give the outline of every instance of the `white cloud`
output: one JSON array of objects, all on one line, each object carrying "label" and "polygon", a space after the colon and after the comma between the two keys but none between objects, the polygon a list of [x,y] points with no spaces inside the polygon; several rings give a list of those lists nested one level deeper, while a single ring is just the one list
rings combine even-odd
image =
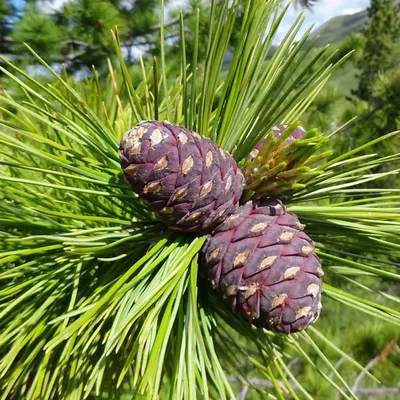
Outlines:
[{"label": "white cloud", "polygon": [[168,2],[168,6],[172,8],[173,7],[179,8],[184,7],[187,2],[186,0],[172,0]]},{"label": "white cloud", "polygon": [[41,10],[42,10],[47,13],[51,13],[56,11],[60,11],[65,3],[66,3],[70,0],[39,0],[37,3]]},{"label": "white cloud", "polygon": [[[302,27],[299,32],[299,38],[313,24],[315,29],[333,17],[339,15],[347,15],[356,13],[365,9],[369,6],[371,0],[321,0],[315,4],[311,10],[303,10],[306,19]],[[297,17],[302,11],[301,7],[291,5],[276,35],[275,44],[279,43],[287,33]],[[52,13],[52,12],[60,10],[64,4],[71,0],[39,0],[38,2],[40,7],[46,12]],[[175,9],[184,9],[187,4],[187,0],[169,0],[167,7],[167,19],[170,10]]]},{"label": "white cloud", "polygon": [[345,8],[344,10],[343,8],[342,14],[345,15],[352,15],[359,12],[364,10],[364,8]]},{"label": "white cloud", "polygon": [[[304,10],[304,14],[306,18],[304,23],[299,33],[300,37],[314,23],[314,30],[330,19],[338,15],[352,14],[365,9],[369,6],[371,0],[351,0],[351,7],[347,7],[349,4],[349,0],[322,0],[314,4],[311,10]],[[279,43],[283,38],[302,10],[300,7],[296,7],[292,5],[289,9],[278,32],[275,43]]]}]

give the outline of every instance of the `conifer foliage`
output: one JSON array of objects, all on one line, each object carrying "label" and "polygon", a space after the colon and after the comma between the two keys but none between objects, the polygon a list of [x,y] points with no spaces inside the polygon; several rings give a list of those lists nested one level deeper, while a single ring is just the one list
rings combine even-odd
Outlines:
[{"label": "conifer foliage", "polygon": [[[142,62],[142,83],[134,87],[123,59],[117,30],[112,37],[119,63],[118,68],[109,61],[109,78],[101,83],[95,70],[89,80],[76,82],[64,73],[60,77],[31,47],[27,49],[54,77],[54,84],[44,85],[4,58],[2,72],[15,82],[24,94],[24,101],[16,101],[6,87],[0,98],[0,398],[46,399],[123,398],[202,398],[235,399],[238,380],[252,386],[244,372],[249,366],[255,375],[267,380],[268,386],[253,388],[264,397],[271,393],[279,398],[313,398],[306,376],[294,372],[288,364],[296,357],[319,373],[344,399],[358,398],[347,382],[334,368],[335,357],[343,358],[372,379],[371,374],[314,327],[287,336],[254,326],[229,307],[207,283],[201,250],[210,237],[169,230],[123,179],[118,151],[123,136],[141,121],[167,121],[211,140],[240,165],[263,138],[270,137],[273,127],[286,122],[294,131],[301,117],[335,69],[322,48],[309,57],[313,45],[304,46],[309,33],[297,38],[304,18],[300,15],[270,59],[266,60],[285,12],[277,0],[212,1],[206,58],[197,58],[199,13],[193,16],[195,37],[192,60],[186,58],[185,21],[180,14],[180,72],[167,74],[165,50],[164,5],[161,0],[160,21],[160,54],[151,65]],[[292,306],[282,295],[284,322],[297,330],[318,317],[321,282],[317,262],[320,258],[325,272],[322,301],[336,301],[370,317],[400,326],[399,298],[382,290],[379,281],[399,282],[398,265],[386,256],[399,257],[400,196],[395,190],[378,184],[398,171],[376,168],[400,160],[400,154],[379,158],[371,147],[395,137],[395,131],[344,154],[334,154],[329,147],[329,137],[314,131],[286,145],[273,140],[274,148],[308,164],[306,169],[295,168],[296,184],[277,195],[289,209],[278,216],[266,215],[277,206],[255,205],[261,210],[259,240],[269,236],[269,230],[284,226],[285,253],[283,259],[303,258],[302,271],[291,271],[301,284],[300,296],[279,283],[282,293],[293,299],[307,297],[305,304]],[[227,47],[240,13],[241,26],[232,62],[221,81]],[[264,302],[260,313],[269,315],[262,326],[286,330],[273,319],[278,316]],[[246,290],[237,292],[237,308],[252,312],[246,300]],[[336,285],[342,280],[363,292],[361,297]],[[266,167],[259,177],[276,176]],[[329,348],[329,356],[320,349],[321,343]],[[288,273],[271,265],[269,271]],[[281,136],[283,142],[290,137],[290,130]]]},{"label": "conifer foliage", "polygon": [[371,102],[373,96],[374,86],[379,75],[394,67],[392,57],[397,41],[400,37],[400,6],[392,0],[372,0],[368,10],[368,14],[370,21],[364,28],[362,33],[366,41],[363,56],[358,62],[358,66],[361,71],[359,86],[356,93],[359,98],[366,101]]}]

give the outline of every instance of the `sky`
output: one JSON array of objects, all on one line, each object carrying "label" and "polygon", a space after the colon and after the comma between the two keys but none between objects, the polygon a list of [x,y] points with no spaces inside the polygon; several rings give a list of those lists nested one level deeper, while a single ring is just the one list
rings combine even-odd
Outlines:
[{"label": "sky", "polygon": [[[327,21],[335,16],[342,15],[350,15],[366,9],[370,5],[370,0],[319,0],[312,8],[312,10],[306,10],[304,11],[306,19],[304,24],[299,34],[300,35],[306,31],[310,26],[314,24],[314,30]],[[283,38],[303,8],[299,7],[296,7],[292,5],[289,9],[281,26],[276,38],[277,44]],[[170,0],[169,4],[179,7],[185,4],[185,0]],[[287,4],[286,0],[281,3]]]},{"label": "sky", "polygon": [[[304,24],[300,33],[304,33],[310,26],[314,24],[314,30],[327,21],[335,16],[342,15],[350,15],[366,9],[370,5],[370,0],[320,0],[313,6],[311,11],[308,10],[304,10],[306,19]],[[288,11],[278,33],[277,38],[278,43],[282,39],[293,23],[301,10],[301,7],[295,7],[292,5]]]},{"label": "sky", "polygon": [[[305,12],[306,20],[300,33],[304,33],[305,31],[310,25],[315,24],[315,29],[328,20],[337,15],[352,14],[363,10],[367,8],[371,0],[321,0],[313,6],[312,11],[306,10]],[[277,44],[282,39],[302,9],[298,7],[291,6],[281,26],[276,39]],[[45,2],[46,6],[55,9],[59,8],[67,0],[51,0]],[[185,4],[185,0],[171,0],[169,3],[171,7],[179,7]],[[11,0],[17,7],[23,7],[25,0]]]}]

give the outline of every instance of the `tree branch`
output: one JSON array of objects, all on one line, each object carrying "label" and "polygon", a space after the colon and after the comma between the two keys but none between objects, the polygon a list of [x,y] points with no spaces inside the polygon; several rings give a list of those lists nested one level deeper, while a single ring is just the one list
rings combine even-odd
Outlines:
[{"label": "tree branch", "polygon": [[[359,388],[358,386],[362,379],[365,375],[365,371],[362,371],[357,377],[353,385],[352,390],[355,394],[375,396],[380,396],[390,394],[400,394],[400,387],[391,387],[369,388]],[[249,385],[237,378],[233,377],[228,377],[228,381],[234,383],[243,383],[242,389],[237,396],[235,400],[245,400],[247,396],[248,391],[251,386],[268,389],[273,389],[274,387],[271,381],[265,379],[253,378],[248,380]],[[377,356],[366,365],[365,369],[367,370],[371,369],[380,359],[380,356]],[[289,383],[295,391],[298,389],[296,384],[291,381]],[[285,386],[284,382],[278,381],[278,386]]]},{"label": "tree branch", "polygon": [[[334,368],[337,372],[338,370],[343,363],[346,362],[347,358],[343,356],[343,357],[339,359],[339,361],[335,364]],[[333,378],[335,374],[334,371],[331,371],[330,375],[329,373],[329,378]],[[348,355],[351,356],[351,353]]]},{"label": "tree branch", "polygon": [[269,381],[265,379],[253,378],[248,379],[248,381],[244,382],[241,380],[237,378],[233,377],[228,377],[228,381],[232,383],[244,383],[244,386],[247,386],[246,383],[247,382],[252,386],[260,387],[265,388],[274,388],[274,385]]},{"label": "tree branch", "polygon": [[236,396],[236,400],[246,400],[247,395],[249,388],[249,386],[245,385],[243,385],[241,390],[237,397]]},{"label": "tree branch", "polygon": [[370,370],[374,365],[380,361],[380,356],[377,356],[369,362],[366,366],[364,370],[361,371],[355,380],[352,387],[352,391],[354,392],[358,392],[359,388],[358,388],[361,381],[366,374],[366,372]]},{"label": "tree branch", "polygon": [[358,395],[359,394],[377,396],[389,394],[400,394],[400,387],[384,387],[382,388],[361,388],[357,390]]},{"label": "tree branch", "polygon": [[344,132],[348,132],[349,128],[350,128],[356,125],[365,120],[367,120],[373,115],[377,112],[385,108],[381,105],[379,106],[367,113],[356,119],[351,123],[346,126],[343,130]]}]

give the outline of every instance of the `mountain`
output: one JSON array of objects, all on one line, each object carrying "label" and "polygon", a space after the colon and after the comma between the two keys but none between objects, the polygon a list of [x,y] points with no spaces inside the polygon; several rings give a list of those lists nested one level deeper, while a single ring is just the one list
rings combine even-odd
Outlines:
[{"label": "mountain", "polygon": [[[318,35],[317,45],[324,46],[330,43],[338,42],[350,35],[352,33],[357,33],[361,31],[364,25],[368,20],[368,16],[367,10],[362,11],[351,15],[343,15],[334,17],[322,25],[311,34],[308,41],[315,39]],[[400,0],[394,0],[394,3],[400,5]]]},{"label": "mountain", "polygon": [[341,41],[352,33],[357,33],[361,31],[364,25],[368,19],[368,15],[367,10],[365,10],[352,15],[345,15],[337,16],[329,20],[313,32],[310,36],[309,40],[314,40],[318,35],[317,45],[324,46],[330,43],[333,43]]}]

